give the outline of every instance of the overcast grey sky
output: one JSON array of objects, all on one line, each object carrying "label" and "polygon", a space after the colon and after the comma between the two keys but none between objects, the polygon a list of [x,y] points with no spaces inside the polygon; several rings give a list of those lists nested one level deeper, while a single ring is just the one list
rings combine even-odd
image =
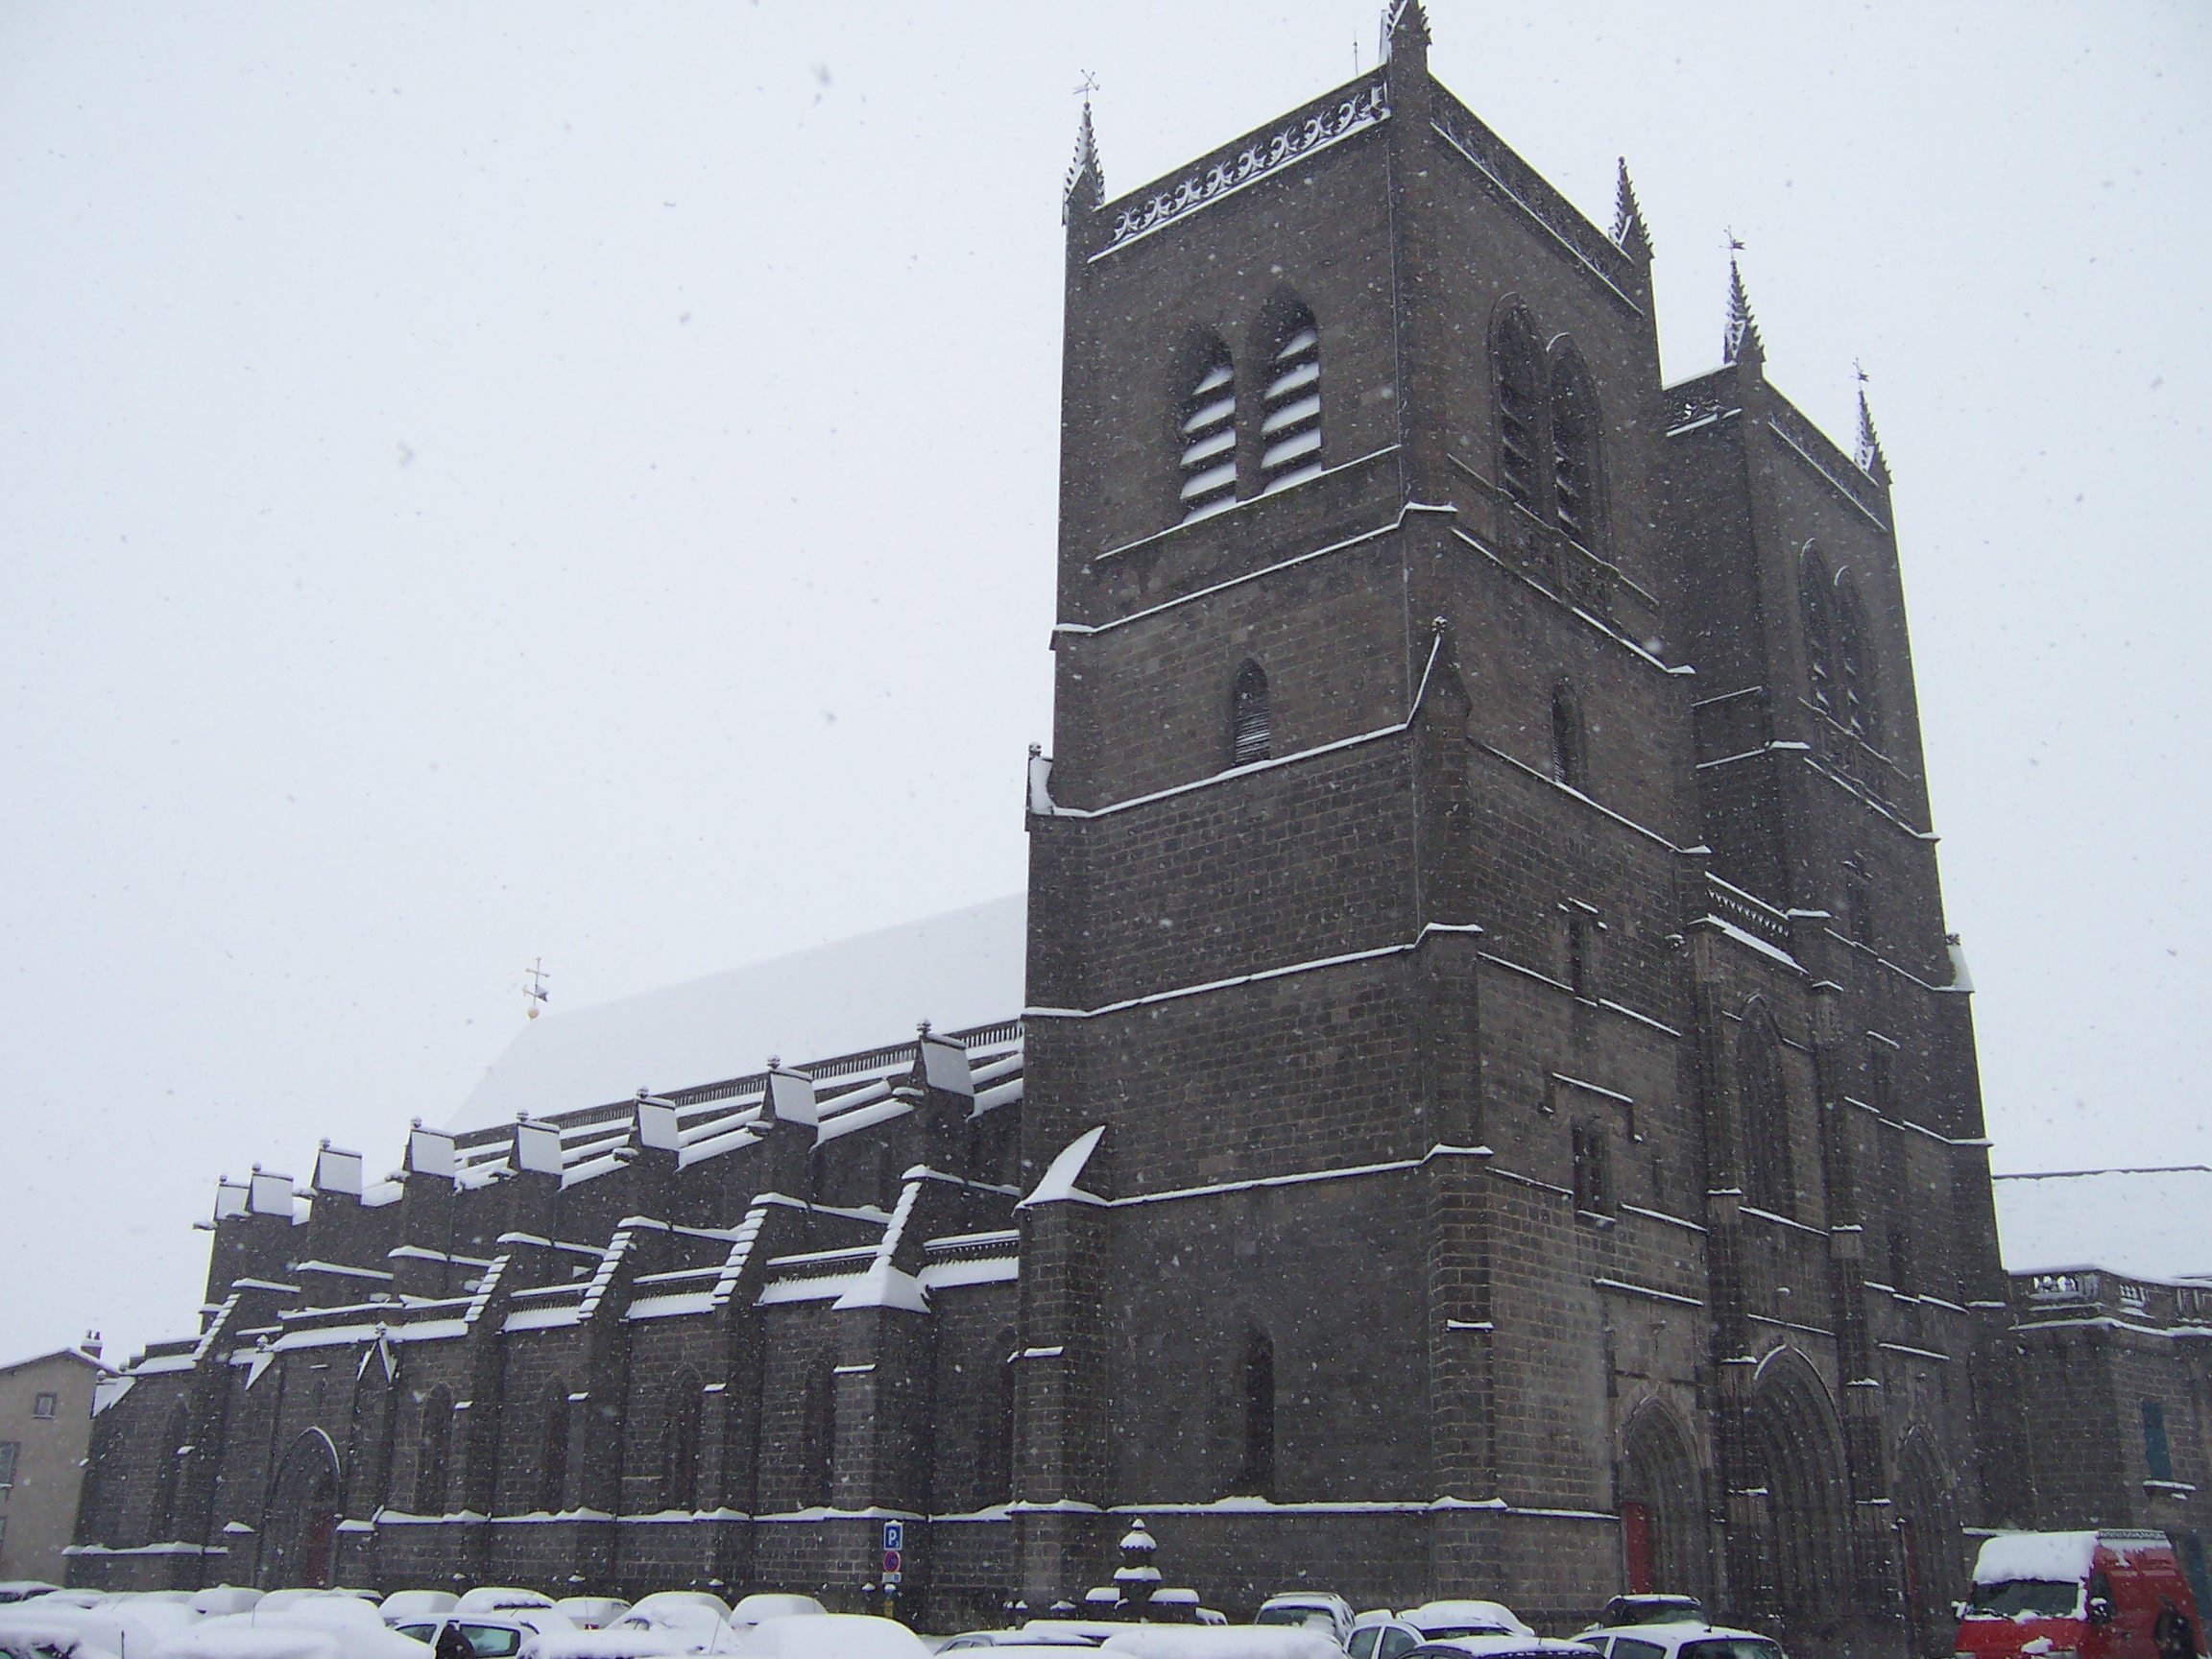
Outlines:
[{"label": "overcast grey sky", "polygon": [[[559,1008],[603,999],[1019,888],[1023,746],[1047,735],[1063,175],[1089,70],[1110,191],[1124,191],[1302,102],[1374,59],[1370,0],[1136,5],[35,5],[0,0],[0,1062],[11,1150],[0,1224],[0,1347],[29,1352],[98,1325],[125,1344],[190,1328],[214,1178],[260,1159],[303,1177],[322,1134],[392,1166],[409,1116],[445,1120],[521,1022],[520,971],[542,954]],[[1950,917],[1969,950],[1996,1162],[2008,1169],[2212,1159],[2197,1050],[2206,987],[2200,690],[2207,589],[2194,503],[2205,433],[2212,14],[2197,5],[1519,6],[1437,0],[1439,76],[1592,217],[1609,224],[1615,156],[1627,155],[1651,226],[1668,377],[1717,362],[1731,227],[1779,386],[1846,445],[1860,358],[1890,460]]]}]

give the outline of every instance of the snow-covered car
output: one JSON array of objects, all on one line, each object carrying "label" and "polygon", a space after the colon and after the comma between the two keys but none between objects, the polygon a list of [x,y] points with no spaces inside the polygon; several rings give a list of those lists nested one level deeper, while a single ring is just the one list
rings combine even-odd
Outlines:
[{"label": "snow-covered car", "polygon": [[1072,1619],[1039,1618],[1030,1620],[1020,1627],[1025,1638],[1053,1643],[1068,1639],[1085,1641],[1094,1646],[1100,1645],[1110,1636],[1127,1627],[1118,1622]]},{"label": "snow-covered car", "polygon": [[763,1620],[741,1638],[735,1650],[742,1659],[929,1659],[929,1648],[912,1630],[895,1621],[876,1616],[822,1613],[774,1616]]},{"label": "snow-covered car", "polygon": [[0,1604],[11,1604],[50,1594],[60,1587],[43,1581],[25,1579],[0,1581]]},{"label": "snow-covered car", "polygon": [[1403,1659],[1427,1639],[1419,1629],[1386,1609],[1358,1614],[1353,1632],[1346,1645],[1350,1659]]},{"label": "snow-covered car", "polygon": [[1616,1596],[1609,1600],[1602,1614],[1590,1627],[1590,1632],[1608,1631],[1647,1624],[1696,1624],[1706,1623],[1705,1610],[1700,1600],[1691,1596],[1643,1593]]},{"label": "snow-covered car", "polygon": [[273,1591],[262,1597],[254,1605],[254,1610],[269,1613],[283,1612],[299,1606],[329,1601],[352,1602],[374,1609],[365,1596],[356,1592],[318,1588],[294,1587]]},{"label": "snow-covered car", "polygon": [[1255,1625],[1320,1628],[1330,1635],[1339,1647],[1346,1647],[1356,1623],[1353,1610],[1343,1599],[1328,1592],[1283,1592],[1265,1599],[1254,1619]]},{"label": "snow-covered car", "polygon": [[468,1613],[491,1613],[533,1609],[551,1610],[555,1605],[554,1599],[541,1592],[513,1586],[479,1586],[463,1594],[449,1611]]},{"label": "snow-covered car", "polygon": [[1701,1619],[1668,1624],[1639,1623],[1622,1627],[1593,1629],[1575,1640],[1606,1655],[1606,1659],[1787,1659],[1781,1647],[1770,1639],[1755,1632],[1710,1624]]},{"label": "snow-covered car", "polygon": [[1421,1632],[1425,1641],[1435,1642],[1458,1638],[1496,1635],[1534,1636],[1536,1632],[1503,1603],[1478,1599],[1447,1599],[1431,1601],[1401,1613],[1398,1618]]},{"label": "snow-covered car", "polygon": [[[574,1625],[550,1606],[508,1609],[497,1612],[466,1612],[458,1610],[428,1618],[406,1621],[391,1626],[401,1635],[438,1648],[449,1626],[457,1631],[474,1659],[514,1659],[532,1639],[574,1633]],[[445,1646],[452,1651],[450,1640]]]},{"label": "snow-covered car", "polygon": [[554,1602],[554,1610],[566,1618],[579,1630],[600,1629],[613,1623],[629,1611],[631,1603],[621,1599],[610,1597],[573,1596],[560,1599]]},{"label": "snow-covered car", "polygon": [[1343,1659],[1344,1650],[1327,1630],[1305,1625],[1223,1625],[1141,1624],[1121,1626],[1103,1643],[1102,1653],[1133,1659]]},{"label": "snow-covered car", "polygon": [[547,1636],[527,1646],[521,1659],[648,1659],[694,1653],[727,1654],[736,1648],[741,1635],[730,1624],[731,1611],[720,1598],[705,1592],[661,1592],[643,1598],[619,1617],[602,1627]]},{"label": "snow-covered car", "polygon": [[194,1611],[204,1616],[220,1616],[245,1612],[253,1609],[264,1598],[264,1592],[254,1588],[229,1585],[209,1586],[192,1593],[190,1604]]},{"label": "snow-covered car", "polygon": [[740,1633],[750,1630],[768,1618],[827,1613],[828,1609],[813,1597],[784,1593],[757,1593],[744,1597],[729,1614],[728,1623]]},{"label": "snow-covered car", "polygon": [[132,1649],[117,1659],[428,1659],[426,1648],[384,1625],[373,1604],[353,1597],[325,1595],[289,1602],[268,1612],[259,1604],[248,1611],[196,1619],[149,1650]]},{"label": "snow-covered car", "polygon": [[0,1606],[0,1653],[12,1659],[90,1659],[97,1655],[142,1659],[173,1633],[196,1621],[189,1609],[169,1604],[78,1606],[44,1596]]},{"label": "snow-covered car", "polygon": [[1504,1634],[1482,1634],[1446,1638],[1430,1642],[1412,1650],[1407,1659],[1599,1659],[1598,1649],[1577,1641],[1508,1633]]},{"label": "snow-covered car", "polygon": [[387,1596],[378,1610],[386,1625],[397,1626],[402,1623],[434,1622],[456,1607],[458,1599],[453,1592],[437,1590],[398,1590]]},{"label": "snow-covered car", "polygon": [[1018,1648],[1082,1647],[1097,1647],[1101,1639],[1073,1632],[1060,1632],[1024,1627],[1019,1628],[980,1630],[959,1633],[937,1649],[939,1654],[980,1648],[1013,1647]]}]

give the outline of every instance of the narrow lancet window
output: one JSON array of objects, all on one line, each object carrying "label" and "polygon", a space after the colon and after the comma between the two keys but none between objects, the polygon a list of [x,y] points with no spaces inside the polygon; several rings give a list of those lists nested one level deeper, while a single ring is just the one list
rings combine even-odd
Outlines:
[{"label": "narrow lancet window", "polygon": [[803,1407],[800,1442],[800,1492],[802,1507],[828,1507],[834,1496],[834,1458],[836,1425],[833,1356],[825,1352],[809,1374]]},{"label": "narrow lancet window", "polygon": [[688,1512],[698,1507],[698,1496],[702,1409],[704,1402],[701,1380],[695,1372],[685,1366],[667,1384],[663,1479],[663,1508]]},{"label": "narrow lancet window", "polygon": [[1277,491],[1316,476],[1323,470],[1320,383],[1319,334],[1310,313],[1302,305],[1292,306],[1273,335],[1266,369],[1261,434],[1262,493]]},{"label": "narrow lancet window", "polygon": [[1274,1347],[1266,1333],[1256,1328],[1247,1333],[1243,1370],[1244,1445],[1242,1465],[1234,1495],[1273,1500],[1276,1486],[1276,1374]]},{"label": "narrow lancet window", "polygon": [[1738,1101],[1743,1118],[1745,1197],[1751,1205],[1787,1217],[1794,1214],[1794,1182],[1791,1150],[1787,1087],[1778,1034],[1765,1004],[1755,999],[1745,1011],[1736,1057]]},{"label": "narrow lancet window", "polygon": [[1577,698],[1571,681],[1561,678],[1554,685],[1552,704],[1552,765],[1554,780],[1573,788],[1581,789],[1588,781],[1583,722]]},{"label": "narrow lancet window", "polygon": [[1584,548],[1595,550],[1598,545],[1596,500],[1598,485],[1597,447],[1598,422],[1594,394],[1581,362],[1570,344],[1557,354],[1551,379],[1550,418],[1553,470],[1553,516],[1562,530]]},{"label": "narrow lancet window", "polygon": [[1242,765],[1271,757],[1271,722],[1266,676],[1256,662],[1247,661],[1238,672],[1233,690],[1231,717],[1232,765]]},{"label": "narrow lancet window", "polygon": [[442,1384],[433,1387],[423,1403],[416,1469],[414,1505],[417,1514],[435,1516],[445,1513],[454,1402],[450,1391]]},{"label": "narrow lancet window", "polygon": [[1880,744],[1881,725],[1865,613],[1850,572],[1840,572],[1836,580],[1834,614],[1839,690],[1836,717],[1870,744]]},{"label": "narrow lancet window", "polygon": [[1493,358],[1498,396],[1500,454],[1498,484],[1510,500],[1530,513],[1537,512],[1538,468],[1538,440],[1545,392],[1541,371],[1541,349],[1527,311],[1515,306],[1501,319],[1493,344]]},{"label": "narrow lancet window", "polygon": [[1216,340],[1210,340],[1199,357],[1199,365],[1183,398],[1179,417],[1181,487],[1179,495],[1186,522],[1234,505],[1237,498],[1237,409],[1234,370],[1227,349]]},{"label": "narrow lancet window", "polygon": [[1835,666],[1830,579],[1818,554],[1809,548],[1801,556],[1799,580],[1804,625],[1809,690],[1812,702],[1818,709],[1833,716],[1836,712]]},{"label": "narrow lancet window", "polygon": [[555,1514],[564,1509],[567,1476],[569,1406],[565,1384],[557,1380],[549,1385],[544,1396],[541,1443],[535,1508]]}]

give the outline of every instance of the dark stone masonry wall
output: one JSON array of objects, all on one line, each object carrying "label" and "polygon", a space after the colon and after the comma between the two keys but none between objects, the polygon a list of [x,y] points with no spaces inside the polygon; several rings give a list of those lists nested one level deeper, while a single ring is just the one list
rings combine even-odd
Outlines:
[{"label": "dark stone masonry wall", "polygon": [[[1688,1590],[1807,1656],[1950,1651],[1944,1613],[1977,1527],[2193,1518],[2203,1444],[2170,1334],[2205,1313],[2168,1287],[2008,1287],[1998,1264],[1970,1014],[1942,914],[1885,459],[1868,424],[1847,456],[1767,383],[1758,327],[1738,294],[1719,370],[1662,388],[1647,232],[1626,182],[1612,229],[1590,224],[1430,76],[1420,7],[1398,8],[1388,60],[1355,82],[1134,195],[1109,201],[1088,151],[1070,182],[1053,747],[1029,771],[1028,1004],[996,1025],[587,1108],[459,1136],[418,1128],[392,1181],[326,1147],[302,1184],[267,1172],[220,1192],[201,1326],[104,1386],[72,1578],[90,1584],[524,1582],[553,1591],[796,1590],[856,1608],[881,1581],[884,1521],[905,1524],[902,1613],[947,1630],[1107,1584],[1132,1517],[1149,1521],[1168,1577],[1238,1615],[1278,1588],[1332,1588],[1362,1607],[1478,1594],[1566,1632],[1623,1589]],[[1238,408],[1223,449],[1187,458],[1186,400],[1223,352]],[[1235,459],[1214,509],[1185,521],[1186,481]],[[2165,1453],[2144,1442],[2144,1400],[2164,1402]]]}]

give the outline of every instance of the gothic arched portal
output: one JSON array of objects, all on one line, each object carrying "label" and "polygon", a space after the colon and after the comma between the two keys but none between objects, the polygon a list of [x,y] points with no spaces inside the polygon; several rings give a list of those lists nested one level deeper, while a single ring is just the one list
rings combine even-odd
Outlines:
[{"label": "gothic arched portal", "polygon": [[1793,1628],[1824,1622],[1845,1603],[1850,1584],[1849,1507],[1840,1434],[1832,1407],[1815,1373],[1800,1357],[1785,1349],[1763,1361],[1748,1416],[1748,1445],[1755,1484],[1767,1494],[1766,1551],[1776,1608],[1786,1624]]},{"label": "gothic arched portal", "polygon": [[329,1586],[334,1540],[339,1520],[340,1470],[334,1444],[321,1429],[310,1429],[297,1437],[286,1454],[273,1486],[262,1530],[266,1546],[259,1575],[265,1588]]},{"label": "gothic arched portal", "polygon": [[1926,1434],[1915,1431],[1899,1448],[1893,1491],[1899,1564],[1913,1651],[1932,1656],[1951,1651],[1956,1625],[1948,1610],[1964,1590],[1963,1536],[1944,1468]]},{"label": "gothic arched portal", "polygon": [[1673,1414],[1661,1405],[1648,1405],[1634,1415],[1622,1437],[1620,1502],[1626,1588],[1632,1593],[1685,1594],[1704,1598],[1708,1592],[1708,1548],[1700,1503],[1701,1478],[1690,1442]]}]

